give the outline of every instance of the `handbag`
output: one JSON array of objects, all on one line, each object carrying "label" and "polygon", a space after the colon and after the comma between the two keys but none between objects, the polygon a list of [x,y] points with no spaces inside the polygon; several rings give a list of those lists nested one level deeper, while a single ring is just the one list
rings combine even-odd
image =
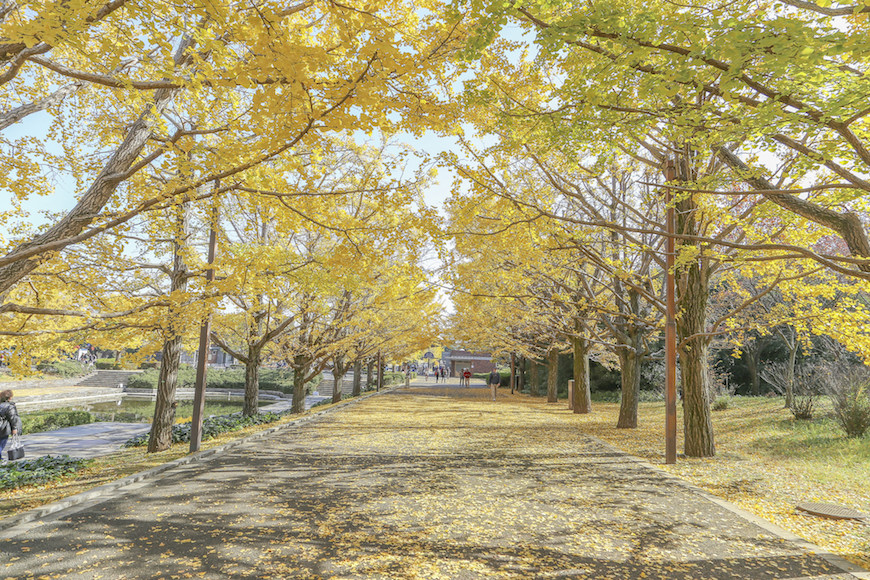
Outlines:
[{"label": "handbag", "polygon": [[7,452],[8,460],[11,461],[17,460],[22,458],[25,456],[25,452],[19,436],[18,434],[12,436],[12,440],[9,448]]}]

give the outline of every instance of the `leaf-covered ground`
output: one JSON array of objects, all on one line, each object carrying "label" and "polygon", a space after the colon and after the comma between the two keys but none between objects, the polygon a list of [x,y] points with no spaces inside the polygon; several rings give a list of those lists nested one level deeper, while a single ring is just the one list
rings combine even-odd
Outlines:
[{"label": "leaf-covered ground", "polygon": [[[870,526],[854,520],[833,520],[804,515],[794,509],[798,502],[822,502],[839,504],[870,515],[870,435],[860,439],[847,439],[832,420],[825,418],[826,409],[820,408],[814,421],[797,421],[783,407],[780,399],[734,397],[728,410],[713,412],[717,456],[709,459],[678,458],[676,465],[664,466],[664,407],[662,403],[640,403],[639,429],[615,429],[618,407],[615,403],[595,403],[592,416],[576,416],[577,425],[582,431],[601,438],[757,515],[870,570]],[[520,397],[516,401],[559,415],[565,413],[565,401],[549,406],[539,399]],[[678,435],[682,430],[682,418],[678,404]],[[679,436],[677,450],[682,450],[683,441]]]},{"label": "leaf-covered ground", "polygon": [[523,397],[504,397],[495,403],[487,400],[487,390],[438,389],[399,390],[236,448],[226,455],[173,470],[163,477],[40,526],[2,532],[7,576],[59,578],[290,577],[317,578],[504,578],[553,577],[600,578],[830,578],[838,571],[830,564],[787,543],[580,433],[576,415]]}]

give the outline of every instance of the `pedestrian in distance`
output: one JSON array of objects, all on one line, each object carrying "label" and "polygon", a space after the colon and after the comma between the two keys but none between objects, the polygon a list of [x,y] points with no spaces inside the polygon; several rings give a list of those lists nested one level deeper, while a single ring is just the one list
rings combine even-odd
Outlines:
[{"label": "pedestrian in distance", "polygon": [[500,386],[501,379],[501,375],[498,371],[494,369],[489,375],[488,382],[491,389],[492,399],[494,401],[496,401],[497,388]]},{"label": "pedestrian in distance", "polygon": [[10,436],[19,434],[22,430],[22,423],[14,402],[11,401],[13,395],[12,391],[7,389],[0,392],[0,457],[2,457],[2,453]]},{"label": "pedestrian in distance", "polygon": [[466,388],[470,388],[470,383],[471,373],[470,369],[466,368],[465,368],[463,372],[463,379],[464,385]]}]

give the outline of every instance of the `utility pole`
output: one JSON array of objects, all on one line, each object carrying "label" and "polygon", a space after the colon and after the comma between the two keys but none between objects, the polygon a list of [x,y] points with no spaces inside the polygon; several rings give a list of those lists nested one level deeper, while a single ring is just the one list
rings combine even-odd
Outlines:
[{"label": "utility pole", "polygon": [[[203,416],[204,412],[207,365],[209,349],[211,316],[210,312],[202,323],[200,335],[196,374],[193,412],[189,452],[193,453],[199,451],[201,443]],[[216,205],[213,212],[208,249],[208,264],[212,265],[215,259],[216,247],[217,209]],[[211,267],[206,270],[207,288],[214,279],[214,269]],[[215,180],[214,190],[219,189],[219,180]]]},{"label": "utility pole", "polygon": [[[666,278],[665,282],[666,302],[666,330],[665,334],[666,370],[665,400],[666,404],[666,453],[665,464],[676,464],[676,432],[677,428],[676,407],[676,308],[674,263],[675,265],[675,235],[676,231],[675,212],[672,201],[671,189],[666,186],[665,191],[666,217]],[[665,171],[666,182],[676,181],[676,166],[675,161],[670,159],[666,162]]]}]

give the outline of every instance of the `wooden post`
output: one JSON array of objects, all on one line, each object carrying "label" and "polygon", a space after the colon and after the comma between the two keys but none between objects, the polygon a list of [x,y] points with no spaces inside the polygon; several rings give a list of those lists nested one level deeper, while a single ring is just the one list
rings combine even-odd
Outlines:
[{"label": "wooden post", "polygon": [[[202,432],[202,426],[204,411],[207,366],[210,332],[211,314],[209,313],[206,317],[201,327],[195,384],[193,411],[191,427],[189,452],[194,453],[200,449]],[[212,265],[214,261],[216,252],[216,233],[217,211],[216,206],[209,238],[208,255],[208,264]],[[214,279],[214,268],[209,268],[206,272],[207,288]],[[215,190],[219,189],[219,181],[215,180]]]},{"label": "wooden post", "polygon": [[568,381],[568,410],[574,410],[574,389],[575,381],[576,380],[572,379]]},{"label": "wooden post", "polygon": [[[676,313],[675,280],[674,266],[675,262],[675,212],[670,188],[665,188],[666,218],[666,322],[665,344],[666,358],[666,380],[665,391],[666,413],[666,464],[674,464],[676,460],[676,332],[675,317]],[[676,165],[673,159],[666,162],[665,176],[667,183],[676,180]]]}]

